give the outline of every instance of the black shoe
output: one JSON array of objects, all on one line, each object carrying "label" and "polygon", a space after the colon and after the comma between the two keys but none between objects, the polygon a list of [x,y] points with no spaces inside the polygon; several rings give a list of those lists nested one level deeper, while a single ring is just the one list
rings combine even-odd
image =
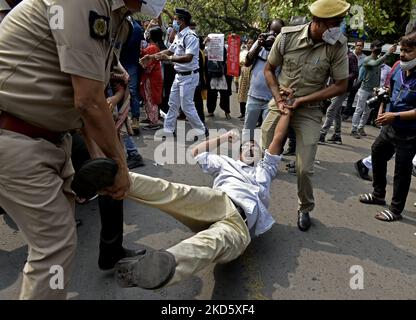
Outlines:
[{"label": "black shoe", "polygon": [[357,131],[352,131],[351,134],[351,136],[357,139],[360,139],[361,137],[358,133]]},{"label": "black shoe", "polygon": [[287,172],[290,174],[295,175],[297,174],[296,168],[294,167],[290,167],[292,168],[288,168]]},{"label": "black shoe", "polygon": [[175,257],[170,252],[163,250],[158,251],[153,251],[138,257],[123,259],[116,264],[115,269],[115,277],[119,286],[124,287],[139,287],[145,289],[157,289],[167,284],[172,278],[175,272],[176,266]]},{"label": "black shoe", "polygon": [[114,160],[107,158],[99,158],[86,161],[78,171],[75,175],[72,183],[71,187],[78,197],[89,199],[95,196],[100,190],[110,187],[114,184],[114,180],[118,170],[118,166]]},{"label": "black shoe", "polygon": [[197,142],[198,140],[202,140],[205,137],[206,138],[210,137],[209,136],[209,130],[206,126],[205,129],[204,137],[202,136],[203,135],[197,136],[194,137],[194,142]]},{"label": "black shoe", "polygon": [[300,231],[304,232],[308,230],[310,228],[311,224],[310,217],[308,212],[304,213],[298,211],[298,219],[297,224]]},{"label": "black shoe", "polygon": [[327,141],[335,144],[342,145],[342,140],[340,135],[338,135],[334,134],[332,137],[327,140]]},{"label": "black shoe", "polygon": [[294,161],[292,161],[287,164],[286,165],[287,170],[288,169],[291,168],[295,168],[296,166],[296,162]]},{"label": "black shoe", "polygon": [[171,137],[176,138],[176,131],[172,132],[174,133],[167,133],[165,132],[161,137],[163,142],[164,141],[170,136],[173,136]]},{"label": "black shoe", "polygon": [[101,249],[99,254],[98,265],[101,270],[110,270],[114,268],[117,262],[118,262],[122,259],[127,258],[131,258],[144,255],[146,253],[146,249],[144,249],[132,250],[121,247],[121,249],[115,251],[113,250],[105,249]]},{"label": "black shoe", "polygon": [[241,115],[237,117],[240,119],[244,119],[245,117],[245,115],[241,114]]},{"label": "black shoe", "polygon": [[358,134],[363,137],[366,137],[367,135],[364,130],[363,127],[362,129],[358,129]]},{"label": "black shoe", "polygon": [[325,144],[325,137],[326,135],[321,133],[319,139],[318,144]]},{"label": "black shoe", "polygon": [[129,169],[132,169],[146,165],[144,164],[142,156],[139,154],[136,155],[132,155],[128,156],[127,160],[127,164]]},{"label": "black shoe", "polygon": [[285,156],[294,156],[296,154],[296,150],[294,149],[288,148],[290,149],[288,149],[282,154]]},{"label": "black shoe", "polygon": [[354,166],[356,170],[358,175],[363,179],[368,181],[372,181],[372,179],[369,175],[369,169],[363,164],[362,160],[360,160],[356,162],[355,161]]}]

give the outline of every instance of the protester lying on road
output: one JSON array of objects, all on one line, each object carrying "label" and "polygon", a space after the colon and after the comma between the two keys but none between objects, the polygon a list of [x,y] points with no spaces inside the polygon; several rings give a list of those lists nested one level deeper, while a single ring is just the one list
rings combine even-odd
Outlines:
[{"label": "protester lying on road", "polygon": [[[174,284],[191,276],[211,263],[226,263],[235,259],[243,253],[253,237],[258,236],[271,228],[275,221],[268,211],[271,181],[276,176],[281,156],[282,144],[286,135],[291,114],[287,111],[279,122],[272,141],[262,158],[261,148],[253,141],[244,142],[240,148],[240,160],[235,160],[229,157],[208,152],[227,142],[235,142],[236,133],[229,132],[216,138],[205,141],[196,146],[192,152],[204,172],[214,176],[213,187],[198,187],[175,183],[130,172],[132,185],[128,197],[132,200],[162,210],[187,226],[197,234],[166,250],[150,251],[139,257],[122,259],[115,267],[115,278],[121,287],[140,287],[146,289],[155,289]],[[105,184],[100,184],[110,166],[108,159],[99,159],[88,164],[95,167],[92,171],[88,167],[81,169],[75,179],[77,181],[85,181],[84,186],[93,186],[98,189],[105,187]],[[99,161],[103,161],[103,165],[100,169]]]}]

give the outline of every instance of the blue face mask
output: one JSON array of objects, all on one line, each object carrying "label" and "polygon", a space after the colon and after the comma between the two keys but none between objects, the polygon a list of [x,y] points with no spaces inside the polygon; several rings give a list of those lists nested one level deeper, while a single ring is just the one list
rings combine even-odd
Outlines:
[{"label": "blue face mask", "polygon": [[179,32],[180,28],[180,26],[178,22],[176,21],[178,20],[173,20],[173,24],[172,25],[173,29],[177,32]]}]

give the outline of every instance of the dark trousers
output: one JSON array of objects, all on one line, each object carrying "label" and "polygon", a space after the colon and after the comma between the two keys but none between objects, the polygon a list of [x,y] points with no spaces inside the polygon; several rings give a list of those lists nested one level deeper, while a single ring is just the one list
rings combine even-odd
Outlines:
[{"label": "dark trousers", "polygon": [[356,95],[359,89],[359,87],[353,87],[350,92],[348,98],[346,107],[343,109],[342,114],[346,116],[351,116],[354,114],[355,110],[353,107],[353,103]]},{"label": "dark trousers", "polygon": [[412,160],[416,153],[416,129],[395,129],[393,126],[389,125],[382,128],[380,134],[372,145],[373,184],[374,191],[373,193],[375,197],[384,199],[386,194],[387,174],[387,163],[395,153],[395,165],[393,187],[393,195],[390,207],[391,211],[396,214],[401,214],[404,208],[410,186],[412,173]]},{"label": "dark trousers", "polygon": [[197,111],[199,117],[202,122],[205,123],[204,106],[203,100],[202,97],[202,90],[201,86],[198,85],[196,88],[194,96],[194,99],[195,107]]},{"label": "dark trousers", "polygon": [[159,106],[162,111],[167,114],[169,109],[169,105],[168,105],[170,94],[171,88],[174,81],[176,72],[175,73],[174,66],[170,64],[163,64],[164,77],[163,80],[163,89],[162,102]]},{"label": "dark trousers", "polygon": [[[233,78],[229,76],[226,76],[227,86],[227,90],[220,90],[212,89],[209,85],[208,89],[207,96],[207,105],[208,113],[214,113],[215,110],[217,105],[217,101],[218,93],[220,94],[220,108],[226,113],[230,113],[230,97],[232,93],[231,89],[232,81]],[[208,84],[210,84],[211,79],[209,77],[208,80]]]},{"label": "dark trousers", "polygon": [[240,114],[244,116],[245,116],[246,110],[246,102],[240,102]]},{"label": "dark trousers", "polygon": [[101,221],[100,243],[99,247],[101,252],[117,252],[122,249],[123,237],[123,200],[115,200],[108,196],[101,196],[101,194],[98,198],[99,209]]},{"label": "dark trousers", "polygon": [[288,131],[288,133],[282,145],[282,148],[281,153],[283,153],[283,148],[287,141],[288,139],[288,151],[295,152],[296,150],[296,134],[293,128],[289,126]]},{"label": "dark trousers", "polygon": [[228,90],[218,90],[209,88],[207,94],[207,105],[208,113],[214,113],[215,110],[217,105],[217,101],[218,93],[220,94],[220,108],[226,113],[230,113],[230,96]]},{"label": "dark trousers", "polygon": [[289,127],[288,134],[289,143],[288,144],[290,150],[296,151],[296,135],[295,130],[291,127]]},{"label": "dark trousers", "polygon": [[[99,196],[98,198],[99,209],[101,220],[100,245],[100,251],[104,250],[108,252],[116,252],[122,248],[123,234],[123,200],[115,200],[108,196]],[[79,170],[83,163],[90,159],[90,156],[84,140],[80,134],[74,133],[72,137],[72,155],[71,157],[75,172]]]}]

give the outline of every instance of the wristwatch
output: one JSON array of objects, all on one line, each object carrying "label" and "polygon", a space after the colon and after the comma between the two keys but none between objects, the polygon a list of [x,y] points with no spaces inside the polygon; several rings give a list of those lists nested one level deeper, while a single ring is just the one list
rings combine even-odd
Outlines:
[{"label": "wristwatch", "polygon": [[400,114],[401,113],[397,112],[395,114],[395,120],[400,120]]}]

